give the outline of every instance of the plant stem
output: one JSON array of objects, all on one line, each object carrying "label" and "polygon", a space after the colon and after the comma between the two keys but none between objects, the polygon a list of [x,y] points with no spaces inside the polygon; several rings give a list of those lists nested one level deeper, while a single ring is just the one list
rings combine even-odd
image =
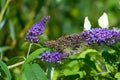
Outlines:
[{"label": "plant stem", "polygon": [[26,61],[23,61],[21,62],[8,66],[8,69],[10,69],[20,65],[24,63]]},{"label": "plant stem", "polygon": [[111,72],[110,71],[108,68],[108,67],[106,63],[105,65],[107,72]]},{"label": "plant stem", "polygon": [[54,72],[54,67],[52,67],[51,70],[51,75],[50,80],[52,80]]},{"label": "plant stem", "polygon": [[0,14],[0,22],[1,22],[4,14],[7,8],[7,7],[11,0],[7,0],[7,3],[6,1],[5,5],[2,10]]},{"label": "plant stem", "polygon": [[100,72],[102,73],[98,73],[98,75],[103,74],[109,74],[111,72]]},{"label": "plant stem", "polygon": [[31,48],[31,47],[33,43],[30,43],[27,55],[27,59],[28,58]]},{"label": "plant stem", "polygon": [[47,62],[46,66],[47,64],[47,70],[46,70],[48,75],[48,79],[51,80],[52,80],[54,72],[54,65],[51,63]]},{"label": "plant stem", "polygon": [[[24,63],[25,61],[21,61],[23,62],[19,62],[15,64],[8,66],[8,69],[10,69],[20,65]],[[31,48],[31,47],[33,43],[30,43],[27,55],[27,58],[28,58]],[[26,60],[26,58],[24,58],[25,60]]]}]

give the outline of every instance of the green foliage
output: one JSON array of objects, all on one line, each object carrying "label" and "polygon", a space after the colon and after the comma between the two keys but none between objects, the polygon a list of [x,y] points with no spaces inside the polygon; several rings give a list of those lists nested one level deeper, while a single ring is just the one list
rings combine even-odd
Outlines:
[{"label": "green foliage", "polygon": [[29,55],[29,56],[25,62],[24,64],[26,64],[33,60],[40,57],[37,57],[48,48],[41,48],[39,49],[38,49],[35,51],[30,54],[32,55]]},{"label": "green foliage", "polygon": [[44,72],[40,67],[38,64],[34,63],[32,64],[26,64],[24,68],[24,72],[26,76],[27,80],[48,80],[46,77],[45,73]]},{"label": "green foliage", "polygon": [[11,80],[11,75],[9,69],[8,69],[6,64],[4,62],[0,61],[0,78],[4,79],[5,80]]},{"label": "green foliage", "polygon": [[15,40],[15,32],[13,24],[11,20],[9,20],[9,24],[10,26],[9,27],[10,31],[10,35],[13,41]]},{"label": "green foliage", "polygon": [[27,80],[47,80],[47,78],[44,72],[39,65],[35,63],[31,63],[31,61],[32,61],[37,58],[38,58],[38,57],[40,54],[41,53],[47,49],[48,48],[42,48],[38,49],[32,53],[31,52],[31,56],[30,54],[29,56],[23,65],[23,69],[26,76]]},{"label": "green foliage", "polygon": [[2,46],[4,47],[0,47],[0,52],[3,52],[11,48],[8,46]]},{"label": "green foliage", "polygon": [[120,80],[120,72],[119,72],[115,74],[115,78],[118,78],[116,79]]},{"label": "green foliage", "polygon": [[[116,68],[119,68],[115,60],[118,58],[114,56],[112,56],[113,58],[110,57],[110,56],[106,55],[106,58],[102,55],[106,52],[100,53],[97,51],[93,49],[89,49],[85,51],[79,54],[74,55],[70,56],[68,60],[67,59],[61,67],[59,72],[59,70],[55,70],[57,71],[57,75],[55,76],[54,80],[59,76],[59,80],[61,78],[63,78],[67,80],[72,79],[72,80],[76,79],[89,80],[87,79],[92,80],[96,79],[98,80],[111,79],[109,80],[113,79],[112,80],[116,78],[119,78],[119,74],[115,72],[117,72],[120,70]],[[105,54],[110,54],[111,52],[111,54],[115,55],[115,52],[111,50],[110,53],[107,53]],[[112,61],[111,62],[111,63],[108,62]],[[108,60],[105,59],[110,59]]]},{"label": "green foliage", "polygon": [[23,56],[17,56],[12,58],[7,62],[7,65],[12,65],[25,59],[24,58]]}]

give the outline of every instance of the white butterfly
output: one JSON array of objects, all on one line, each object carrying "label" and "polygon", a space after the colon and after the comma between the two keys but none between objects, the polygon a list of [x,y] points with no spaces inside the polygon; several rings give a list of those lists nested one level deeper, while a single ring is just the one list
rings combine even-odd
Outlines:
[{"label": "white butterfly", "polygon": [[109,26],[108,17],[106,13],[104,12],[102,16],[98,19],[98,23],[101,28],[108,28]]},{"label": "white butterfly", "polygon": [[84,30],[90,30],[91,28],[91,24],[87,16],[86,15],[84,22]]}]

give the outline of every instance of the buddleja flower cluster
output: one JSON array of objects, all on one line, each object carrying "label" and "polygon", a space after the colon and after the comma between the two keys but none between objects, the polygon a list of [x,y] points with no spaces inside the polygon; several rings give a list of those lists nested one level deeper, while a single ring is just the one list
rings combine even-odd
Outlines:
[{"label": "buddleja flower cluster", "polygon": [[[59,52],[64,52],[65,56],[68,56],[74,54],[82,52],[80,51],[80,47],[88,46],[90,45],[97,44],[99,46],[103,44],[110,45],[111,45],[118,42],[119,40],[120,42],[120,33],[114,30],[112,30],[105,28],[93,28],[95,29],[87,30],[86,30],[82,32],[79,34],[75,34],[69,35],[62,37],[61,37],[56,40],[54,40],[46,42],[45,43],[46,46],[55,50]],[[68,52],[63,51],[67,48],[70,48],[70,51]]]},{"label": "buddleja flower cluster", "polygon": [[85,45],[83,38],[84,37],[80,34],[71,34],[73,35],[69,35],[61,37],[56,40],[52,40],[52,41],[45,42],[45,46],[52,48],[53,48],[57,51],[62,51],[67,48],[69,48],[73,49],[74,47],[74,49],[78,48],[84,44]]},{"label": "buddleja flower cluster", "polygon": [[81,34],[86,41],[89,45],[95,44],[102,45],[102,44],[111,45],[119,41],[120,41],[120,33],[114,30],[110,30],[105,28],[94,28],[96,29],[87,30],[82,32]]},{"label": "buddleja flower cluster", "polygon": [[45,18],[36,23],[31,27],[27,33],[26,37],[25,38],[26,41],[34,43],[39,43],[40,41],[38,37],[40,35],[44,33],[42,32],[46,29],[44,27],[47,20],[49,20],[50,16],[46,16],[48,17],[43,17]]},{"label": "buddleja flower cluster", "polygon": [[44,52],[43,54],[42,52],[41,59],[42,61],[46,61],[55,63],[59,63],[59,61],[63,59],[64,56],[65,55],[58,52],[54,52],[50,53],[48,52]]},{"label": "buddleja flower cluster", "polygon": [[82,32],[79,34],[75,34],[69,35],[62,37],[61,37],[56,40],[54,40],[46,42],[45,43],[46,46],[52,48],[57,49],[55,50],[60,51],[66,49],[67,47],[78,48],[82,46],[95,44],[102,45],[102,44],[111,45],[119,41],[120,41],[120,33],[114,30],[110,30],[105,28],[93,28],[95,29],[87,30],[86,30]]}]

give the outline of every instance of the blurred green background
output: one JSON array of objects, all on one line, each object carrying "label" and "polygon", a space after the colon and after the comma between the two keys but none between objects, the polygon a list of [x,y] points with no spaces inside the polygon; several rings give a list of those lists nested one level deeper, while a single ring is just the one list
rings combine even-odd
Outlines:
[{"label": "blurred green background", "polygon": [[[83,29],[84,19],[87,15],[93,27],[98,27],[98,23],[97,21],[99,17],[104,13],[102,12],[106,12],[108,15],[110,25],[111,29],[113,27],[118,27],[119,29],[120,23],[120,0],[8,0],[10,2],[9,3],[6,7],[5,11],[0,22],[0,49],[4,54],[3,60],[7,62],[9,59],[15,56],[22,55],[26,55],[28,48],[28,46],[24,46],[25,42],[25,40],[24,40],[27,30],[36,22],[40,20],[45,16],[51,16],[51,19],[47,22],[46,27],[46,29],[44,35],[41,36],[41,42],[48,40],[55,39],[59,38],[59,37],[64,35],[76,33],[79,33],[84,30]],[[3,10],[7,0],[0,0],[0,13],[2,13],[2,9]],[[35,45],[33,48],[33,50],[35,46],[36,47]]]}]

